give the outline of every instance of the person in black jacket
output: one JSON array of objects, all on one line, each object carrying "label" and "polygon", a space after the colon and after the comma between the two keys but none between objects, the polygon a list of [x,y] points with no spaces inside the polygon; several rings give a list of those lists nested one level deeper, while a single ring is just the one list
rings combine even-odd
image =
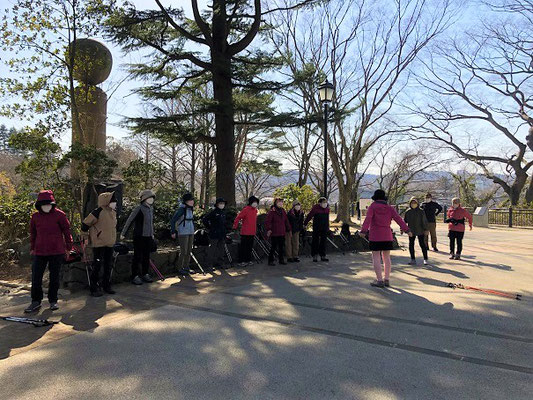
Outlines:
[{"label": "person in black jacket", "polygon": [[[426,201],[423,203],[421,208],[424,210],[428,223],[428,228],[431,238],[431,242],[433,250],[437,252],[438,250],[437,245],[436,222],[436,216],[444,209],[441,205],[434,201],[433,201],[431,193],[426,193]],[[429,249],[429,237],[430,236],[426,235],[425,240],[426,248]]]},{"label": "person in black jacket", "polygon": [[301,209],[301,204],[298,200],[294,200],[292,209],[287,214],[289,222],[291,226],[291,232],[286,232],[286,246],[287,262],[300,262],[299,255],[299,238],[304,229],[304,213]]},{"label": "person in black jacket", "polygon": [[224,262],[224,248],[227,230],[226,225],[226,215],[225,211],[226,201],[222,198],[217,198],[213,210],[203,217],[202,221],[209,233],[210,243],[208,254],[208,259],[213,268],[220,268]]},{"label": "person in black jacket", "polygon": [[326,241],[329,234],[329,218],[330,210],[328,206],[328,200],[324,197],[319,198],[318,203],[314,205],[304,221],[304,227],[313,219],[312,245],[311,254],[313,258],[313,262],[318,262],[317,255],[321,255],[321,260],[325,262],[330,261],[326,256]]}]

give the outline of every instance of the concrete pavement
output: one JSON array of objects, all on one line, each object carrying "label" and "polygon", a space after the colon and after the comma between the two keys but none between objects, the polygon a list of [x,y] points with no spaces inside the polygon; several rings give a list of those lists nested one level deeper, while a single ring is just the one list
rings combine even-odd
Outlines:
[{"label": "concrete pavement", "polygon": [[[376,289],[368,286],[373,277],[369,254],[332,255],[330,263],[312,263],[308,257],[302,263],[285,268],[257,265],[247,270],[233,270],[183,279],[175,278],[139,287],[120,285],[114,297],[89,298],[84,295],[67,296],[60,311],[52,315],[62,322],[52,328],[38,328],[0,321],[0,378],[4,398],[62,398],[253,399],[530,399],[533,388],[533,315],[531,297],[533,293],[533,231],[501,229],[476,229],[466,234],[464,261],[450,261],[444,252],[430,254],[431,266],[407,266],[408,252],[400,250],[393,252],[393,272],[390,289]],[[444,286],[448,282],[523,293],[523,302]],[[22,298],[16,297],[1,314],[20,314]],[[445,241],[443,227],[438,225],[441,241]],[[407,237],[398,238],[405,245]]]}]

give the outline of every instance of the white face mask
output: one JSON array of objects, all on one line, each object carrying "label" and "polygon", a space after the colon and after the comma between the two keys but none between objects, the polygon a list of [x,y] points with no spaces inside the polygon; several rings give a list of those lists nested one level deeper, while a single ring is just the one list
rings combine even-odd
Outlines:
[{"label": "white face mask", "polygon": [[320,203],[320,206],[323,208],[327,208],[328,204],[327,202],[323,202],[325,203]]},{"label": "white face mask", "polygon": [[257,208],[258,207],[258,203],[256,202],[255,202],[251,204],[252,207]]},{"label": "white face mask", "polygon": [[216,206],[220,209],[224,209],[225,208],[225,204],[221,203],[223,204],[219,204]]},{"label": "white face mask", "polygon": [[426,198],[426,202],[431,202],[432,200],[432,198]]},{"label": "white face mask", "polygon": [[154,199],[155,198],[151,197],[145,200],[146,204],[151,205],[154,203]]},{"label": "white face mask", "polygon": [[111,202],[110,204],[109,202],[109,206],[112,210],[116,210],[117,204],[116,202]]},{"label": "white face mask", "polygon": [[45,213],[49,213],[51,211],[52,207],[52,205],[50,204],[46,204],[48,205],[43,205],[41,206],[41,210]]},{"label": "white face mask", "polygon": [[301,206],[299,205],[297,205],[294,207],[296,211],[300,211],[301,210]]}]

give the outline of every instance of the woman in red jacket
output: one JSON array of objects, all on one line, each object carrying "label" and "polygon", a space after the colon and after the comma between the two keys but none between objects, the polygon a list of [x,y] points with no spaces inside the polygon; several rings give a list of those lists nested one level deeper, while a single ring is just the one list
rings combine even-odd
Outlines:
[{"label": "woman in red jacket", "polygon": [[[460,198],[452,198],[452,207],[447,212],[447,218],[445,222],[447,222],[449,231],[448,236],[450,240],[450,259],[460,260],[463,246],[462,240],[463,241],[465,230],[465,220],[468,220],[470,230],[472,230],[472,217],[469,212],[460,206]],[[455,252],[455,242],[457,242],[457,252]]]},{"label": "woman in red jacket", "polygon": [[31,253],[33,257],[32,270],[32,284],[31,291],[32,303],[23,311],[27,313],[36,311],[40,308],[43,297],[42,282],[44,272],[47,266],[49,270],[49,279],[48,298],[51,310],[57,310],[58,292],[60,281],[60,268],[65,258],[69,253],[72,247],[72,237],[70,231],[70,224],[64,212],[56,208],[55,199],[51,190],[44,190],[39,193],[35,206],[38,211],[32,215],[30,225]]},{"label": "woman in red jacket", "polygon": [[259,203],[259,199],[252,195],[248,200],[248,205],[242,209],[236,217],[233,224],[233,228],[235,231],[238,227],[239,223],[242,223],[240,232],[241,242],[239,249],[239,256],[240,266],[252,265],[252,251],[257,228],[257,210]]},{"label": "woman in red jacket", "polygon": [[267,215],[265,223],[267,234],[271,241],[271,246],[268,259],[268,265],[275,266],[274,259],[274,255],[277,248],[278,257],[280,265],[285,265],[287,264],[284,259],[285,255],[285,236],[287,232],[291,232],[291,227],[286,212],[283,207],[283,199],[276,198],[273,205]]}]

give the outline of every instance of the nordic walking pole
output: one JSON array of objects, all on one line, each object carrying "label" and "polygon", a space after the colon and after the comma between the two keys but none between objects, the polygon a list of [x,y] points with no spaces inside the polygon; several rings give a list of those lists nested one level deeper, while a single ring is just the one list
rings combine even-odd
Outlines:
[{"label": "nordic walking pole", "polygon": [[59,323],[56,321],[49,321],[46,319],[37,319],[22,317],[13,317],[10,316],[6,317],[0,317],[3,320],[14,322],[24,323],[34,325],[32,326],[37,327],[49,326]]},{"label": "nordic walking pole", "polygon": [[345,255],[345,251],[340,249],[334,242],[330,237],[327,237],[327,239],[337,250],[342,252],[343,255]]},{"label": "nordic walking pole", "polygon": [[464,285],[460,283],[456,284],[452,283],[449,283],[445,286],[455,289],[457,288],[462,289],[475,291],[480,292],[487,294],[491,294],[507,298],[519,300],[522,300],[522,295],[520,294],[516,294],[505,292],[503,292],[491,289],[485,289],[468,286],[464,286]]},{"label": "nordic walking pole", "polygon": [[197,259],[193,252],[191,252],[191,256],[201,271],[203,275],[206,275],[206,273]]},{"label": "nordic walking pole", "polygon": [[83,240],[84,239],[80,240],[80,246],[82,250],[83,254],[83,258],[82,259],[84,263],[86,271],[89,288],[91,288],[90,272],[89,271],[90,267],[90,263],[88,259],[87,258],[86,251],[86,247]]},{"label": "nordic walking pole", "polygon": [[150,260],[150,265],[153,271],[157,274],[161,281],[164,281],[165,279],[165,278],[158,269],[155,265],[151,259]]},{"label": "nordic walking pole", "polygon": [[226,255],[226,258],[227,256],[229,263],[230,261],[230,266],[233,267],[233,261],[231,255],[231,254],[228,247],[226,243],[224,243],[224,247]]}]

